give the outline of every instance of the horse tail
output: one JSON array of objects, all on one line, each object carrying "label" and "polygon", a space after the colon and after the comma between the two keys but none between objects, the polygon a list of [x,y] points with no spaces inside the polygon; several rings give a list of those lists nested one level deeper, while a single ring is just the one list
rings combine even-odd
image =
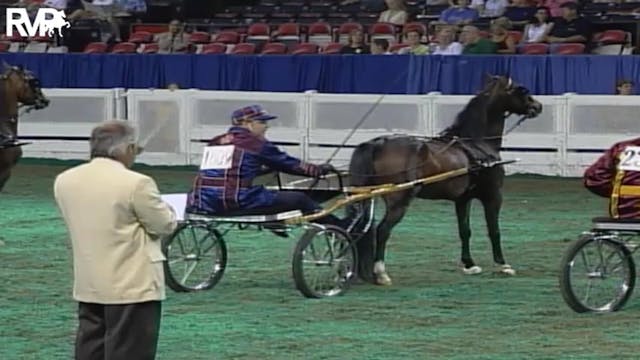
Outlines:
[{"label": "horse tail", "polygon": [[376,145],[374,141],[370,141],[358,145],[352,154],[349,166],[350,182],[350,186],[364,186],[373,183],[372,179],[375,179],[374,154]]},{"label": "horse tail", "polygon": [[[358,259],[358,267],[357,272],[359,277],[363,280],[369,282],[374,282],[373,270],[376,242],[375,230],[377,226],[374,218],[372,218],[370,201],[366,200],[359,202],[348,205],[345,209],[347,217],[352,221],[357,220],[351,231],[356,241],[356,247]],[[357,146],[351,157],[349,166],[350,186],[364,186],[373,184],[375,181],[375,172],[374,161],[376,150],[378,143],[374,140],[363,143]],[[365,229],[367,224],[370,224],[369,228]]]}]

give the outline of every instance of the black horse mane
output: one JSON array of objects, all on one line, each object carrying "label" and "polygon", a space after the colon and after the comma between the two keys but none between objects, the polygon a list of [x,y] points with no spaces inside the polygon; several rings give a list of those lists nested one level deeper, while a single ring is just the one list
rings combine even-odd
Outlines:
[{"label": "black horse mane", "polygon": [[446,138],[454,137],[478,139],[484,136],[487,124],[487,109],[490,103],[490,96],[486,92],[482,92],[474,97],[465,107],[462,111],[458,113],[453,124],[444,130],[440,135]]}]

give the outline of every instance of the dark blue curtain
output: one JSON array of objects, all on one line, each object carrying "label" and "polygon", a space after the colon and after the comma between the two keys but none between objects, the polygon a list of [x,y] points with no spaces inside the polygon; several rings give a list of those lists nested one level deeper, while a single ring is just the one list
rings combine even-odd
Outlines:
[{"label": "dark blue curtain", "polygon": [[206,90],[297,92],[312,90],[327,93],[360,93],[421,94],[436,91],[446,94],[474,94],[481,88],[485,74],[510,75],[513,79],[526,86],[535,94],[546,95],[574,92],[584,94],[613,94],[616,80],[622,78],[640,81],[640,58],[635,56],[616,56],[594,55],[564,56],[407,56],[398,55],[378,56],[367,55],[243,56],[215,55],[162,55],[60,54],[1,53],[0,59],[15,65],[23,65],[38,75],[45,88],[163,88],[174,82],[182,88],[196,88]]}]

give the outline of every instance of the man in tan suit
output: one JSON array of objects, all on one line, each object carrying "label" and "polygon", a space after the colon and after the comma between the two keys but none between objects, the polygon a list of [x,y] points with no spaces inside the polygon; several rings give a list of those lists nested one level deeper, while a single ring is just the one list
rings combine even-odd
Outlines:
[{"label": "man in tan suit", "polygon": [[92,132],[90,141],[91,158],[89,162],[65,171],[56,178],[54,185],[55,199],[69,231],[73,253],[74,277],[73,298],[79,302],[79,325],[76,341],[76,360],[107,359],[130,359],[143,360],[155,358],[161,318],[161,301],[165,299],[163,264],[165,258],[161,249],[161,240],[176,229],[176,217],[171,207],[162,201],[156,183],[149,177],[130,170],[138,152],[133,128],[123,122],[113,121],[97,126]]}]

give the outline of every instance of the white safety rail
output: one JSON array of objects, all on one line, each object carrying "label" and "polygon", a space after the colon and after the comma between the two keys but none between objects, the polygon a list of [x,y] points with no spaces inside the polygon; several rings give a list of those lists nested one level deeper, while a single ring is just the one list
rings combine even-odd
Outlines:
[{"label": "white safety rail", "polygon": [[[125,118],[139,128],[139,140],[145,144],[145,151],[139,158],[139,162],[155,165],[198,165],[206,141],[230,128],[230,116],[233,109],[252,104],[260,104],[280,118],[271,122],[268,137],[292,155],[314,162],[325,162],[345,140],[353,128],[366,116],[359,128],[346,142],[346,147],[336,153],[331,163],[345,167],[355,145],[378,136],[393,133],[434,136],[451,124],[472,97],[443,95],[436,93],[421,95],[322,94],[312,91],[301,93],[239,92],[187,90],[162,90],[82,89],[48,89],[44,91],[51,100],[49,108],[24,115],[20,118],[20,137],[50,137],[50,140],[33,140],[35,144],[23,147],[26,156],[68,159],[87,159],[88,146],[86,140],[69,140],[70,137],[88,138],[91,128],[101,121],[113,118]],[[639,136],[640,96],[600,96],[568,94],[560,96],[535,96],[545,107],[540,117],[527,120],[504,138],[502,158],[521,160],[506,167],[509,173],[515,172],[565,176],[580,176],[586,167],[615,142]],[[507,121],[505,128],[510,128],[520,117],[513,115]]]},{"label": "white safety rail", "polygon": [[[92,128],[100,122],[111,119],[117,116],[117,110],[121,89],[44,89],[43,92],[50,101],[50,105],[44,110],[33,110],[19,116],[19,136],[27,139],[34,144],[22,148],[26,157],[56,158],[65,159],[88,158],[88,141],[81,139],[89,137]],[[80,138],[75,141],[71,138]]]}]

